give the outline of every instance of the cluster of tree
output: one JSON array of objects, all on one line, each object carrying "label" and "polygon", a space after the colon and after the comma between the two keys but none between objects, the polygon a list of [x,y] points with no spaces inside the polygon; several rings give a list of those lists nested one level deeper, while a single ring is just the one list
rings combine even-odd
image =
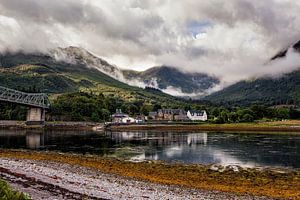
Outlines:
[{"label": "cluster of tree", "polygon": [[219,123],[229,123],[248,122],[252,122],[256,120],[267,119],[274,119],[278,120],[287,119],[300,119],[300,111],[296,110],[292,108],[272,108],[264,106],[257,105],[253,105],[248,108],[238,108],[240,107],[228,109],[223,107],[214,107],[209,110],[209,116],[212,122]]},{"label": "cluster of tree", "polygon": [[105,96],[102,94],[97,95],[92,93],[77,92],[75,93],[64,94],[57,97],[53,102],[51,106],[51,109],[48,113],[48,120],[63,121],[94,121],[98,122],[105,121],[109,121],[112,114],[115,113],[116,109],[120,109],[124,112],[132,116],[136,116],[141,114],[147,116],[149,112],[156,111],[162,108],[169,108],[176,109],[178,108],[188,110],[192,109],[196,109],[201,110],[206,108],[200,105],[193,104],[186,102],[182,101],[181,104],[169,102],[162,104],[156,101],[150,102],[146,102],[140,99],[138,100],[128,102],[116,96],[111,95]]},{"label": "cluster of tree", "polygon": [[[152,111],[156,111],[162,108],[178,108],[186,110],[196,109],[197,110],[207,110],[210,121],[214,123],[227,123],[250,122],[263,119],[300,119],[300,111],[290,108],[271,108],[266,106],[254,105],[250,107],[225,107],[215,106],[211,104],[199,103],[188,101],[184,101],[180,104],[170,102],[162,104],[155,101],[146,103],[142,100],[137,100],[129,102],[113,95],[105,96],[102,94],[97,94],[82,92],[72,93],[62,94],[52,101],[51,109],[47,113],[47,120],[52,121],[93,121],[98,122],[109,121],[112,115],[117,109],[121,109],[125,113],[134,116],[141,114],[147,115]],[[6,103],[0,102],[0,119],[5,120],[25,120],[27,109],[26,107],[11,103]]]},{"label": "cluster of tree", "polygon": [[104,96],[103,94],[96,95],[91,93],[76,92],[78,93],[74,93],[64,94],[58,97],[52,102],[51,109],[48,113],[48,120],[53,120],[58,121],[62,120],[69,121],[93,121],[98,122],[105,121],[109,121],[111,116],[117,109],[121,109],[123,112],[133,116],[141,114],[146,115],[151,111],[161,108],[161,106],[157,104],[147,104],[140,100],[135,101],[131,102],[126,102],[122,99],[112,95],[108,96]]},{"label": "cluster of tree", "polygon": [[4,102],[0,102],[0,120],[25,120],[26,118],[27,112],[27,108],[23,106],[12,103]]}]

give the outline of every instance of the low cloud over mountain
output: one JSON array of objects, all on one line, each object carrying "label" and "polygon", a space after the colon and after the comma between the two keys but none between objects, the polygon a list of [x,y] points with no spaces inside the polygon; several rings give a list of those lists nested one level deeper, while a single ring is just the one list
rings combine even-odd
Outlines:
[{"label": "low cloud over mountain", "polygon": [[270,72],[274,75],[290,72],[298,68],[299,56],[292,51],[288,52],[284,61],[268,62],[269,58],[300,39],[300,2],[291,0],[212,0],[208,1],[180,0],[169,1],[137,0],[114,1],[108,0],[86,0],[82,1],[68,0],[0,0],[0,51],[6,51],[47,52],[58,47],[79,46],[112,63],[127,69],[144,70],[154,66],[164,65],[178,67],[181,71],[205,73],[220,78],[222,86],[250,77],[263,76]]}]

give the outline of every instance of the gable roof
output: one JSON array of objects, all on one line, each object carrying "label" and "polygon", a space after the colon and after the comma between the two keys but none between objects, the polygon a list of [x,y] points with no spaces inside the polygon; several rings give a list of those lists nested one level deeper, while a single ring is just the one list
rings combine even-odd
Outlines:
[{"label": "gable roof", "polygon": [[120,113],[116,113],[111,116],[114,118],[120,118],[129,117],[129,115],[128,114]]}]

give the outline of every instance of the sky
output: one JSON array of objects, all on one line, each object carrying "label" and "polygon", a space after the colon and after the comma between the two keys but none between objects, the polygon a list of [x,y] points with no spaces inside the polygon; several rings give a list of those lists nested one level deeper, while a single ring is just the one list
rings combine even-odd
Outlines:
[{"label": "sky", "polygon": [[62,0],[0,0],[0,51],[47,52],[58,47],[78,46],[83,48],[119,67],[138,70],[144,70],[153,66],[166,65],[173,66],[183,71],[207,73],[219,77],[224,84],[229,84],[243,79],[268,75],[277,76],[297,69],[300,58],[296,53],[290,50],[287,57],[279,61],[270,62],[270,58],[283,49],[287,48],[300,39],[300,1],[288,0],[183,0]]}]

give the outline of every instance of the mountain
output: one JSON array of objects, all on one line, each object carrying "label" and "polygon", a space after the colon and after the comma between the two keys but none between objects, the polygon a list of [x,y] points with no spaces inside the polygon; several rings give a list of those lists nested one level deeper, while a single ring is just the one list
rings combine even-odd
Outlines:
[{"label": "mountain", "polygon": [[79,64],[86,66],[89,68],[93,68],[98,70],[105,74],[114,78],[118,80],[123,79],[122,71],[117,67],[110,64],[106,61],[81,48],[70,46],[72,47],[64,48],[58,48],[51,51],[51,55],[57,60],[68,62],[68,63]]},{"label": "mountain", "polygon": [[203,99],[216,103],[221,104],[250,105],[255,103],[260,104],[268,105],[287,104],[295,104],[300,105],[300,70],[287,74],[279,78],[261,78],[253,80],[241,81],[226,88],[218,92],[211,94]]},{"label": "mountain", "polygon": [[216,85],[219,84],[219,80],[215,77],[210,76],[206,74],[200,73],[193,73],[183,72],[173,67],[165,66],[158,67],[154,67],[149,69],[145,71],[140,72],[129,70],[123,70],[124,77],[129,80],[137,80],[144,83],[146,85],[158,88],[162,90],[165,90],[171,87],[172,88],[179,89],[183,93],[190,94],[194,93],[198,93],[205,94],[208,90],[212,88]]},{"label": "mountain", "polygon": [[[35,85],[40,90],[44,92],[55,93],[71,91],[77,90],[81,87],[89,86],[94,86],[94,83],[98,83],[105,84],[109,86],[127,87],[127,85],[114,79],[95,68],[88,65],[75,54],[74,57],[77,60],[57,59],[57,54],[48,54],[34,53],[28,54],[20,52],[15,53],[5,53],[0,56],[0,63],[1,69],[0,78],[0,84],[6,86],[15,88],[17,84],[20,87],[27,87],[30,85]],[[108,66],[110,64],[104,63]]]},{"label": "mountain", "polygon": [[152,103],[161,102],[180,103],[182,101],[167,94],[154,90],[145,89],[131,86],[112,77],[117,76],[120,72],[118,68],[101,59],[96,57],[84,50],[74,47],[64,49],[57,49],[48,54],[36,53],[29,53],[19,52],[11,53],[7,52],[0,55],[0,85],[3,86],[20,90],[33,90],[48,93],[53,97],[57,94],[70,92],[83,91],[97,94],[101,93],[107,96],[117,96],[123,99],[127,102],[135,102],[139,101]]},{"label": "mountain", "polygon": [[[222,90],[212,94],[204,98],[204,99],[215,103],[222,104],[247,105],[254,104],[254,103],[267,105],[290,104],[295,104],[300,106],[300,62],[299,64],[299,69],[291,73],[285,74],[279,77],[266,77],[254,79],[253,80],[241,81],[230,86]],[[273,57],[272,56],[271,61],[277,59],[281,59],[285,57],[289,49],[289,48],[293,48],[296,52],[299,52],[300,57],[300,41],[299,41],[288,48],[281,51]]]},{"label": "mountain", "polygon": [[[25,80],[26,83],[31,82],[43,87],[43,91],[48,92],[57,92],[72,91],[76,90],[80,87],[89,86],[93,85],[90,79],[105,83],[106,84],[115,86],[115,81],[118,80],[117,85],[127,85],[143,87],[147,86],[156,88],[166,92],[180,96],[186,96],[198,94],[203,96],[212,88],[219,83],[219,80],[215,77],[200,73],[193,73],[183,72],[173,67],[164,66],[151,68],[145,71],[141,72],[130,70],[123,70],[117,67],[81,48],[75,47],[69,47],[67,48],[58,48],[53,50],[48,54],[43,54],[37,53],[31,54],[27,54],[20,52],[14,54],[10,53],[0,56],[0,65],[4,68],[9,68],[24,65],[33,65],[30,67],[22,68],[22,78],[16,80],[17,77],[12,78],[9,74],[5,79],[0,80],[0,84],[10,84],[10,80],[21,82]],[[26,72],[44,71],[48,76],[41,76],[43,80],[36,77],[34,79],[28,74],[25,78]],[[83,74],[88,75],[80,84],[77,79]],[[69,73],[69,77],[63,77],[61,73]],[[15,68],[16,73],[21,71]],[[70,72],[72,75],[70,78]]]},{"label": "mountain", "polygon": [[287,53],[290,48],[293,48],[295,51],[300,53],[300,41],[298,41],[298,42],[291,46],[283,50],[278,53],[273,57],[270,59],[273,60],[279,59],[285,57]]}]

